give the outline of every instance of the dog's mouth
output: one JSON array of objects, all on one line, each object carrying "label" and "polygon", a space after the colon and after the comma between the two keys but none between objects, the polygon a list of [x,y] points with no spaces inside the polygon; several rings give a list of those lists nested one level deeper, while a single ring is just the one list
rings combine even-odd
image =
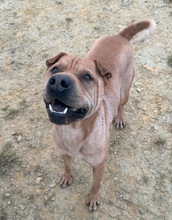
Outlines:
[{"label": "dog's mouth", "polygon": [[81,114],[85,113],[86,109],[83,108],[79,109],[73,108],[69,106],[66,105],[57,99],[56,99],[50,104],[49,105],[49,109],[51,112],[64,115],[68,113],[68,111],[72,111],[76,113],[77,114]]},{"label": "dog's mouth", "polygon": [[86,109],[88,108],[79,108],[79,109],[69,106],[57,99],[56,99],[51,102],[52,103],[47,103],[44,99],[46,106],[50,121],[53,123],[58,124],[68,124],[76,120],[80,120],[84,118],[88,110]]}]

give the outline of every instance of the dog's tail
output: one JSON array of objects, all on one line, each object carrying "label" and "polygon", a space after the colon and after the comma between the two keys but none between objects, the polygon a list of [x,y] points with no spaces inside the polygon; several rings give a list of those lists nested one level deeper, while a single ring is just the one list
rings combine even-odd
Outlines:
[{"label": "dog's tail", "polygon": [[133,23],[122,30],[116,35],[119,35],[129,40],[129,41],[139,32],[143,30],[145,30],[145,32],[139,37],[133,40],[133,43],[137,43],[141,41],[143,41],[155,30],[156,24],[153,20],[149,19],[145,19],[145,20],[138,21]]}]

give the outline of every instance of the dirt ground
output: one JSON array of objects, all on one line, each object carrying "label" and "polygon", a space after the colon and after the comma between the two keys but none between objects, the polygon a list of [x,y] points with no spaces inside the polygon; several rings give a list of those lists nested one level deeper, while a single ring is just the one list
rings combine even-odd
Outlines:
[{"label": "dirt ground", "polygon": [[[0,220],[35,220],[72,219],[85,220],[94,219],[141,220],[172,220],[172,66],[172,16],[172,1],[152,0],[92,0],[47,0],[30,1],[24,0],[1,0],[0,5],[0,23],[1,27],[0,36],[0,125],[1,130],[0,137]],[[98,211],[90,215],[85,204],[92,180],[92,168],[82,160],[73,160],[73,173],[74,181],[72,185],[65,189],[60,189],[59,182],[63,169],[62,159],[54,148],[51,133],[52,124],[49,122],[41,94],[42,79],[45,71],[45,61],[62,51],[78,56],[84,56],[92,44],[98,37],[117,33],[120,29],[136,20],[149,17],[156,21],[157,29],[150,38],[140,45],[134,46],[135,56],[136,76],[130,94],[130,99],[125,109],[126,129],[122,131],[116,131],[112,125],[106,171],[102,183],[100,193],[100,205]]]}]

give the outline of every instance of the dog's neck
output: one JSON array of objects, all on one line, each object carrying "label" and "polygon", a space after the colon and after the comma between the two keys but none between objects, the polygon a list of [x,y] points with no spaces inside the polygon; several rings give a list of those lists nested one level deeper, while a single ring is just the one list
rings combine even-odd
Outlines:
[{"label": "dog's neck", "polygon": [[[105,100],[101,100],[101,102],[99,106],[95,112],[90,116],[85,118],[84,119],[73,122],[72,123],[68,125],[64,125],[64,126],[68,126],[72,129],[76,129],[87,131],[88,134],[93,130],[95,126],[100,126],[98,125],[99,121],[107,126],[108,120],[108,115],[104,113],[109,111],[105,110],[107,109],[107,106]],[[87,135],[86,133],[85,135]]]}]

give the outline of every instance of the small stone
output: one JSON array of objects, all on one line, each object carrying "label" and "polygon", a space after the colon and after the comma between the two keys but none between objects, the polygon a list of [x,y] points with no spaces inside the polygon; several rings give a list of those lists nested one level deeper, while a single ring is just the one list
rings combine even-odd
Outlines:
[{"label": "small stone", "polygon": [[166,187],[165,186],[161,186],[160,190],[162,191],[160,192],[166,192]]},{"label": "small stone", "polygon": [[136,91],[140,93],[142,90],[141,88],[137,88]]},{"label": "small stone", "polygon": [[152,72],[153,73],[155,71],[152,67],[145,65],[142,66],[147,70]]},{"label": "small stone", "polygon": [[38,173],[37,176],[40,177],[44,174],[41,173]]},{"label": "small stone", "polygon": [[131,197],[129,194],[124,194],[123,197],[124,200],[129,201]]},{"label": "small stone", "polygon": [[74,211],[75,210],[74,207],[70,207],[69,209],[70,211]]},{"label": "small stone", "polygon": [[39,176],[36,180],[36,183],[39,184],[41,180],[41,178]]},{"label": "small stone", "polygon": [[49,184],[50,189],[51,188],[54,188],[56,186],[56,182],[54,180],[53,182]]},{"label": "small stone", "polygon": [[20,135],[17,137],[17,141],[20,142],[22,139],[22,135]]},{"label": "small stone", "polygon": [[3,195],[7,198],[11,197],[10,196],[10,193],[6,193]]},{"label": "small stone", "polygon": [[158,57],[155,58],[155,63],[157,63],[161,62],[161,59]]},{"label": "small stone", "polygon": [[26,207],[24,205],[20,205],[19,208],[23,211]]},{"label": "small stone", "polygon": [[123,0],[122,2],[122,6],[127,6],[131,4],[132,0]]},{"label": "small stone", "polygon": [[154,126],[155,131],[156,130],[159,130],[159,126],[155,125],[157,126]]}]

